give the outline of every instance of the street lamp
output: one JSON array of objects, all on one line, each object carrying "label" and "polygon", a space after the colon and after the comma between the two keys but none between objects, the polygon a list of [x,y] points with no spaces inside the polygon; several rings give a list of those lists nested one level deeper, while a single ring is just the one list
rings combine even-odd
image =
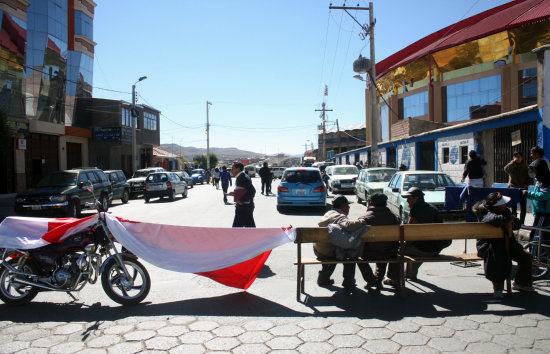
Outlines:
[{"label": "street lamp", "polygon": [[138,166],[137,162],[136,145],[136,131],[138,115],[137,114],[135,105],[136,101],[135,88],[137,83],[146,79],[147,79],[147,76],[141,76],[132,86],[132,108],[131,115],[132,121],[131,119],[132,127],[132,172],[136,171]]},{"label": "street lamp", "polygon": [[207,154],[206,158],[207,166],[207,171],[210,171],[210,161],[209,157],[210,153],[209,142],[209,106],[213,104],[212,103],[208,101],[206,101],[206,109],[207,121],[206,125],[207,145]]}]

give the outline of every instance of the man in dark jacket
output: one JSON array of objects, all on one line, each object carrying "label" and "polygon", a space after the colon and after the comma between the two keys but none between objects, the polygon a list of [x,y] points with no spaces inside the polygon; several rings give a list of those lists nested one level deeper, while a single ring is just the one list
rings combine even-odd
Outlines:
[{"label": "man in dark jacket", "polygon": [[464,166],[464,170],[463,175],[461,180],[462,184],[467,176],[469,179],[469,185],[473,187],[484,187],[483,176],[483,166],[487,164],[486,161],[478,156],[475,150],[471,150],[469,153],[469,158]]},{"label": "man in dark jacket", "polygon": [[[375,193],[370,196],[368,201],[367,213],[358,219],[363,219],[367,225],[400,225],[399,220],[390,210],[387,206],[387,196],[380,193]],[[364,248],[363,259],[368,260],[386,259],[396,257],[399,244],[398,242],[366,242]],[[375,287],[378,289],[382,288],[382,282],[386,273],[387,263],[376,263],[376,270],[374,274],[375,284],[367,283],[367,287]],[[372,274],[372,270],[368,264],[365,265]]]},{"label": "man in dark jacket", "polygon": [[[433,206],[425,202],[424,198],[424,194],[420,188],[416,187],[412,187],[401,196],[406,197],[410,208],[408,224],[436,223],[441,223],[442,219],[440,218],[438,210]],[[416,257],[430,257],[439,255],[441,251],[452,243],[452,240],[434,240],[432,241],[421,241],[407,242],[404,249],[405,255]],[[396,262],[389,265],[388,274],[388,278],[384,279],[384,284],[396,286],[399,272],[399,266]],[[415,280],[417,278],[418,270],[422,263],[418,262],[415,263],[408,263],[406,273],[407,278]]]},{"label": "man in dark jacket", "polygon": [[265,190],[265,195],[269,195],[270,191],[269,184],[271,176],[271,171],[269,167],[267,162],[264,162],[262,168],[260,168],[259,173],[261,180],[262,187],[261,192],[263,195]]},{"label": "man in dark jacket", "polygon": [[[524,162],[523,155],[518,151],[514,151],[513,156],[513,160],[508,163],[504,168],[504,171],[508,174],[509,178],[508,184],[508,188],[521,188],[526,189],[533,181],[529,175],[529,171],[528,167]],[[522,195],[520,202],[520,220],[521,224],[524,224],[526,215],[526,198]],[[517,205],[512,205],[512,213],[517,217]]]},{"label": "man in dark jacket", "polygon": [[233,196],[235,200],[235,215],[232,227],[255,227],[255,222],[253,216],[254,205],[253,201],[256,191],[252,184],[250,177],[243,172],[244,168],[243,164],[239,162],[235,162],[232,166],[231,173],[236,178],[235,183],[235,188],[233,192],[228,193],[229,196]]}]

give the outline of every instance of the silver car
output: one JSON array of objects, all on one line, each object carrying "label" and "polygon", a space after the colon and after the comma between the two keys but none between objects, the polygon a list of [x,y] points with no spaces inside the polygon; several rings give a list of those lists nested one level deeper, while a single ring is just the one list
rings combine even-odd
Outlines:
[{"label": "silver car", "polygon": [[146,177],[145,182],[144,199],[147,204],[151,198],[159,197],[161,199],[166,195],[170,201],[174,201],[177,194],[181,194],[183,198],[187,198],[187,185],[185,181],[174,172],[154,172],[156,173],[151,173]]}]

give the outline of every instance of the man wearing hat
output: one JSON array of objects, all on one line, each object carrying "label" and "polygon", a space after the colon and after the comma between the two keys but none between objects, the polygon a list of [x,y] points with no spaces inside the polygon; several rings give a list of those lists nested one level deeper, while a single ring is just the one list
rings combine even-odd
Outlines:
[{"label": "man wearing hat", "polygon": [[[367,225],[399,225],[400,221],[391,211],[387,206],[387,196],[381,193],[376,193],[369,196],[367,211],[365,215],[359,218],[364,219]],[[363,258],[366,260],[376,261],[378,259],[386,259],[396,257],[399,244],[398,242],[391,241],[389,242],[369,242],[365,243]],[[386,273],[387,263],[377,263],[374,275],[374,283],[367,282],[367,288],[374,287],[378,289],[382,289],[382,282]],[[368,264],[365,265],[372,274],[372,270]]]},{"label": "man wearing hat", "polygon": [[[357,220],[353,221],[348,219],[349,209],[349,202],[345,196],[341,195],[334,196],[332,204],[332,209],[325,213],[317,225],[321,227],[326,227],[330,224],[337,224],[345,231],[352,232],[359,229],[366,224],[364,220]],[[335,246],[330,243],[315,243],[313,246],[315,254],[319,260],[324,261],[336,259],[335,252]],[[335,282],[330,278],[337,264],[323,264],[318,276],[317,282],[319,286],[329,286]],[[343,277],[344,279],[342,284],[345,289],[350,290],[354,288],[356,284],[355,279],[355,264],[344,264]]]},{"label": "man wearing hat", "polygon": [[[402,194],[407,200],[410,210],[408,224],[436,223],[441,223],[442,219],[440,218],[438,210],[433,206],[425,202],[424,198],[424,194],[420,188],[416,187],[411,187],[408,191]],[[415,257],[427,256],[425,257],[437,256],[441,251],[452,243],[452,240],[435,240],[431,241],[422,241],[406,242],[404,250],[405,255]],[[396,286],[398,282],[399,265],[396,263],[389,265],[388,274],[388,278],[384,279],[384,284]],[[407,263],[406,277],[413,280],[417,278],[418,270],[422,263]]]}]

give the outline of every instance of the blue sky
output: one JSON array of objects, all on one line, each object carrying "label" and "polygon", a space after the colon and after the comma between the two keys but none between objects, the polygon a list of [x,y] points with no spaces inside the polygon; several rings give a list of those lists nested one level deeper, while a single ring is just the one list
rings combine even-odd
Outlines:
[{"label": "blue sky", "polygon": [[[210,101],[210,147],[233,147],[266,154],[282,153],[295,154],[304,152],[306,143],[317,148],[317,125],[321,123],[318,110],[325,99],[328,110],[327,126],[332,126],[337,119],[341,127],[365,122],[365,83],[353,78],[352,62],[360,55],[370,57],[368,40],[361,40],[359,26],[343,10],[329,10],[330,0],[280,0],[276,1],[248,0],[231,1],[227,0],[194,1],[182,0],[96,0],[94,24],[95,57],[94,62],[94,97],[131,101],[131,87],[141,75],[149,78],[137,84],[138,101],[160,110],[161,142],[206,148],[206,100]],[[416,0],[374,0],[373,5],[375,19],[375,59],[380,61],[416,41],[446,26],[506,2],[493,0]],[[368,11],[350,11],[362,25],[368,23]],[[368,1],[356,0],[345,5],[368,7]],[[328,96],[324,97],[324,86],[328,84]],[[333,1],[333,6],[341,6],[342,2]]]}]

